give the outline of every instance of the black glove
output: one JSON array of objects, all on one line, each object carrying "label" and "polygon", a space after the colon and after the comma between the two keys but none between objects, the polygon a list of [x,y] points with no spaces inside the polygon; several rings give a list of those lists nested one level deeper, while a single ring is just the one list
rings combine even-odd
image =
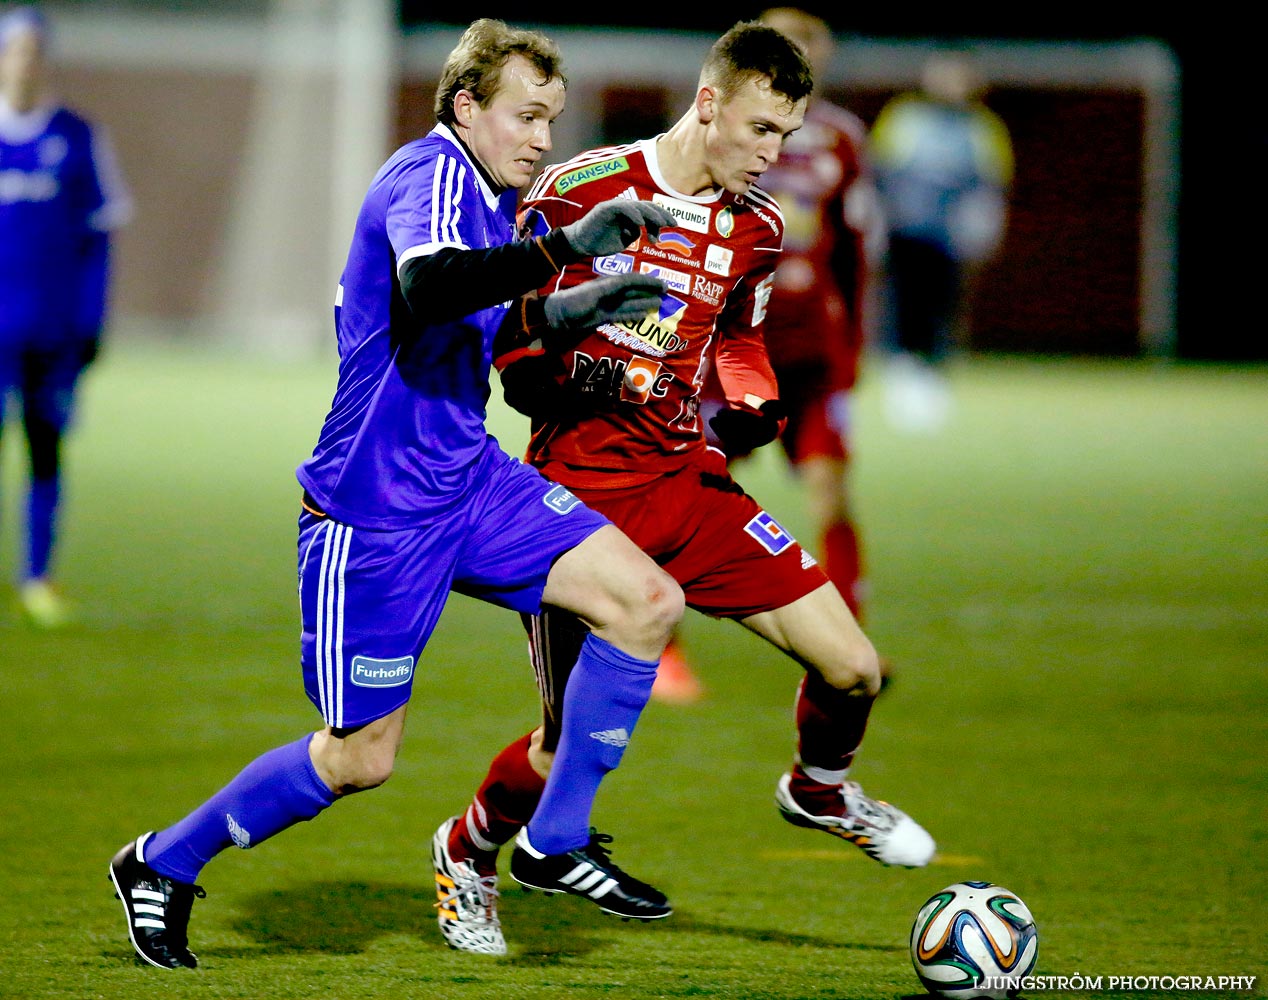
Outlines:
[{"label": "black glove", "polygon": [[549,421],[561,419],[575,410],[575,402],[559,358],[551,355],[541,354],[522,357],[500,371],[499,376],[505,401],[518,412],[535,420]]},{"label": "black glove", "polygon": [[576,330],[592,328],[605,323],[639,320],[658,305],[666,286],[659,278],[645,274],[629,274],[592,279],[572,288],[550,294],[542,301],[546,320],[554,330]]},{"label": "black glove", "polygon": [[577,222],[562,227],[562,231],[572,249],[581,256],[605,256],[618,253],[635,241],[644,226],[653,242],[658,239],[661,228],[671,228],[677,225],[677,220],[667,209],[648,201],[620,198],[599,203]]},{"label": "black glove", "polygon": [[721,410],[708,421],[728,459],[741,457],[774,440],[781,432],[781,421],[788,415],[785,406],[778,400],[769,400],[762,404],[759,412],[729,408]]}]

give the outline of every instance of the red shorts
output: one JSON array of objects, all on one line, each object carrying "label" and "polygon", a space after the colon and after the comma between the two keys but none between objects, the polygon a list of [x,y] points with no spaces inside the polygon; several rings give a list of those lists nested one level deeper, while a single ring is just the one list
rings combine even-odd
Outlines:
[{"label": "red shorts", "polygon": [[708,448],[697,462],[645,485],[618,491],[572,489],[590,507],[607,517],[681,584],[689,606],[717,618],[741,618],[786,606],[829,582],[825,573],[795,539],[730,477],[723,454]]},{"label": "red shorts", "polygon": [[790,408],[786,427],[779,440],[790,462],[795,465],[814,458],[824,458],[847,461],[849,456],[848,412],[849,390],[833,388],[821,374],[796,368],[777,371],[781,401]]}]

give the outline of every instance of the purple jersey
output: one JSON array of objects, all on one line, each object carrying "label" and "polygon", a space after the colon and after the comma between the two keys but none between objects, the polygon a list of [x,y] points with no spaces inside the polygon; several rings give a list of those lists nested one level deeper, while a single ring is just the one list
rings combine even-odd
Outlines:
[{"label": "purple jersey", "polygon": [[47,104],[20,114],[0,98],[0,347],[55,349],[98,334],[105,311],[104,256],[99,250],[103,234],[124,222],[132,209],[110,146],[101,132],[67,109]]},{"label": "purple jersey", "polygon": [[440,123],[429,134],[400,148],[377,173],[361,208],[336,300],[335,321],[341,363],[337,390],[313,455],[296,470],[301,483],[332,518],[361,529],[395,530],[418,525],[455,508],[472,487],[475,469],[490,440],[485,428],[492,339],[510,303],[494,305],[453,321],[434,323],[411,313],[400,292],[399,271],[411,259],[445,248],[485,249],[514,241],[517,192],[495,193],[451,131]]}]

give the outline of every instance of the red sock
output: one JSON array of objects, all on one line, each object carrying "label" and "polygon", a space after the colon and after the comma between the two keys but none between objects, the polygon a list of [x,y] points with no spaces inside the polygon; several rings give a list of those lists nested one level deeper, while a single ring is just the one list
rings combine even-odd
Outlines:
[{"label": "red sock", "polygon": [[502,750],[493,761],[487,775],[466,812],[454,825],[449,842],[450,857],[456,860],[470,859],[479,871],[486,872],[495,869],[498,848],[511,840],[530,819],[544,790],[545,780],[533,769],[528,756],[531,733],[517,740]]},{"label": "red sock", "polygon": [[829,772],[846,772],[853,762],[855,754],[862,741],[874,698],[850,694],[832,687],[815,672],[808,672],[799,686],[796,707],[796,718],[798,733],[798,765],[793,770],[792,789],[798,802],[808,809],[817,804],[819,812],[831,805],[843,807],[838,784],[826,783],[807,774],[806,768]]},{"label": "red sock", "polygon": [[861,620],[862,588],[862,561],[858,536],[854,526],[849,520],[841,519],[830,524],[825,531],[822,540],[825,572],[840,592],[857,620]]}]

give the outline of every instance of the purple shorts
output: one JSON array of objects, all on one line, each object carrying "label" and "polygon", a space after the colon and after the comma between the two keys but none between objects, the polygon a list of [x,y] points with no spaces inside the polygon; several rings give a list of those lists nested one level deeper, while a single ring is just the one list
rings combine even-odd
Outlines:
[{"label": "purple shorts", "polygon": [[361,530],[304,509],[299,519],[298,570],[302,625],[301,659],[306,692],[331,728],[354,728],[386,716],[409,700],[417,661],[440,616],[451,590],[520,612],[539,612],[547,576],[556,559],[610,522],[532,468],[492,448],[485,455],[466,497],[443,515],[409,529],[390,531]]},{"label": "purple shorts", "polygon": [[61,349],[47,349],[0,343],[0,425],[4,419],[4,406],[7,393],[15,390],[21,394],[25,419],[45,423],[63,432],[70,423],[73,411],[76,384],[81,370],[78,351],[72,347]]}]

